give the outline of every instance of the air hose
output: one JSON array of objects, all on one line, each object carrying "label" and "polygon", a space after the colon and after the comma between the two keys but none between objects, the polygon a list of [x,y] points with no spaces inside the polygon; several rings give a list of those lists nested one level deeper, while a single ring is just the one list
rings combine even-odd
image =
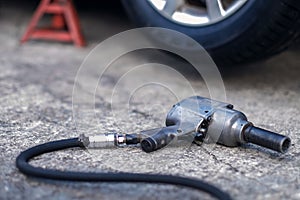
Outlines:
[{"label": "air hose", "polygon": [[168,175],[153,174],[133,173],[121,173],[123,172],[116,173],[112,172],[106,173],[78,172],[72,171],[62,171],[51,169],[46,169],[39,167],[35,167],[29,164],[30,160],[35,157],[43,154],[60,150],[69,148],[80,147],[84,148],[85,146],[83,142],[80,138],[73,138],[69,139],[60,140],[49,142],[35,146],[24,151],[20,153],[16,160],[16,165],[19,170],[26,175],[33,177],[49,179],[69,181],[90,182],[130,182],[157,183],[170,184],[179,186],[183,186],[199,190],[205,192],[218,199],[227,200],[232,198],[226,193],[214,186],[197,179],[188,178],[184,177]]}]

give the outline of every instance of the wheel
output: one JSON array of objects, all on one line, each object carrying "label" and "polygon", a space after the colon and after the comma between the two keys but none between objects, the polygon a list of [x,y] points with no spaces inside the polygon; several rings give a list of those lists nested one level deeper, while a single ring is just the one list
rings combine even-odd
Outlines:
[{"label": "wheel", "polygon": [[294,40],[298,38],[300,30],[300,0],[138,0],[123,0],[122,2],[126,11],[133,22],[140,26],[150,26],[167,28],[179,31],[188,35],[200,43],[211,55],[219,65],[235,64],[252,61],[267,57],[275,54],[287,48]]}]

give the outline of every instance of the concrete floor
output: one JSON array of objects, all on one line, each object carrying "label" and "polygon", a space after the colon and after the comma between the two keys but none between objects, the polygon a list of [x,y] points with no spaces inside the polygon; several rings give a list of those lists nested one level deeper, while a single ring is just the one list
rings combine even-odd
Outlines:
[{"label": "concrete floor", "polygon": [[[0,12],[0,67],[1,71],[0,76],[0,149],[0,193],[1,199],[125,199],[189,199],[210,198],[204,194],[194,190],[166,185],[111,183],[79,183],[39,180],[25,177],[15,168],[15,158],[21,151],[38,144],[53,140],[78,136],[72,113],[72,92],[76,73],[84,59],[97,44],[112,35],[133,27],[119,8],[100,8],[101,12],[91,11],[84,9],[79,12],[88,44],[86,48],[75,48],[71,45],[52,42],[33,41],[21,46],[17,43],[31,15],[34,4],[19,6],[11,2],[3,2]],[[44,155],[32,161],[33,165],[64,170],[96,171],[118,171],[172,174],[202,179],[228,192],[236,199],[300,199],[300,150],[299,146],[300,86],[299,78],[300,72],[300,49],[297,45],[291,49],[270,59],[246,66],[238,66],[234,71],[224,70],[223,79],[226,89],[227,101],[235,105],[236,109],[243,111],[254,124],[289,136],[292,140],[292,145],[288,153],[280,154],[252,145],[246,145],[236,148],[229,148],[217,145],[192,146],[188,148],[169,148],[149,154],[135,148],[123,149],[106,149],[85,151],[78,149],[73,149]],[[157,60],[157,51],[144,54],[133,53],[123,57],[113,63],[105,76],[102,90],[96,96],[97,103],[96,108],[98,117],[85,120],[92,127],[86,127],[87,135],[94,132],[123,131],[134,132],[154,127],[163,126],[165,115],[176,99],[162,87],[145,87],[132,95],[132,101],[128,108],[124,99],[119,99],[111,106],[110,95],[121,74],[132,66]],[[147,73],[141,73],[127,84],[132,84],[154,74],[172,82],[172,77],[154,70]],[[208,96],[209,94],[201,79],[191,78],[190,82],[197,88],[199,95]],[[170,65],[179,66],[186,65],[172,56],[164,55],[163,60]],[[120,97],[128,95],[128,85],[123,84],[117,92]],[[179,92],[186,88],[174,82]],[[96,79],[90,71],[90,79]],[[112,113],[112,107],[118,110]],[[95,59],[95,66],[99,65]]]}]

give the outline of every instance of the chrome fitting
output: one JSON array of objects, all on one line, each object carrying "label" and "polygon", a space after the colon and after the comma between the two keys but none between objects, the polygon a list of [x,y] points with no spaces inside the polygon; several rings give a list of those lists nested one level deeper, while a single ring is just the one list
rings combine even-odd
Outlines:
[{"label": "chrome fitting", "polygon": [[79,141],[81,141],[85,148],[105,148],[116,147],[116,146],[120,147],[128,145],[135,145],[139,143],[140,141],[139,136],[136,134],[125,134],[111,133],[107,133],[105,134],[101,134],[93,136],[87,136],[83,135],[83,134],[79,136]]}]

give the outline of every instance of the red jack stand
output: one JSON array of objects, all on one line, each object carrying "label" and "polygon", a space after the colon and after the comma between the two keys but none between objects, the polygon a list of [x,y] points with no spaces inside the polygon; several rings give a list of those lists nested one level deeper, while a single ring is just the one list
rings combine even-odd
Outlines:
[{"label": "red jack stand", "polygon": [[[80,31],[79,20],[77,13],[73,4],[71,0],[41,0],[40,4],[34,14],[21,40],[21,43],[24,43],[30,39],[43,39],[60,41],[67,42],[74,42],[76,46],[81,47],[85,45],[85,42],[82,35]],[[36,28],[39,21],[44,14],[53,14],[52,23],[51,28]]]}]

